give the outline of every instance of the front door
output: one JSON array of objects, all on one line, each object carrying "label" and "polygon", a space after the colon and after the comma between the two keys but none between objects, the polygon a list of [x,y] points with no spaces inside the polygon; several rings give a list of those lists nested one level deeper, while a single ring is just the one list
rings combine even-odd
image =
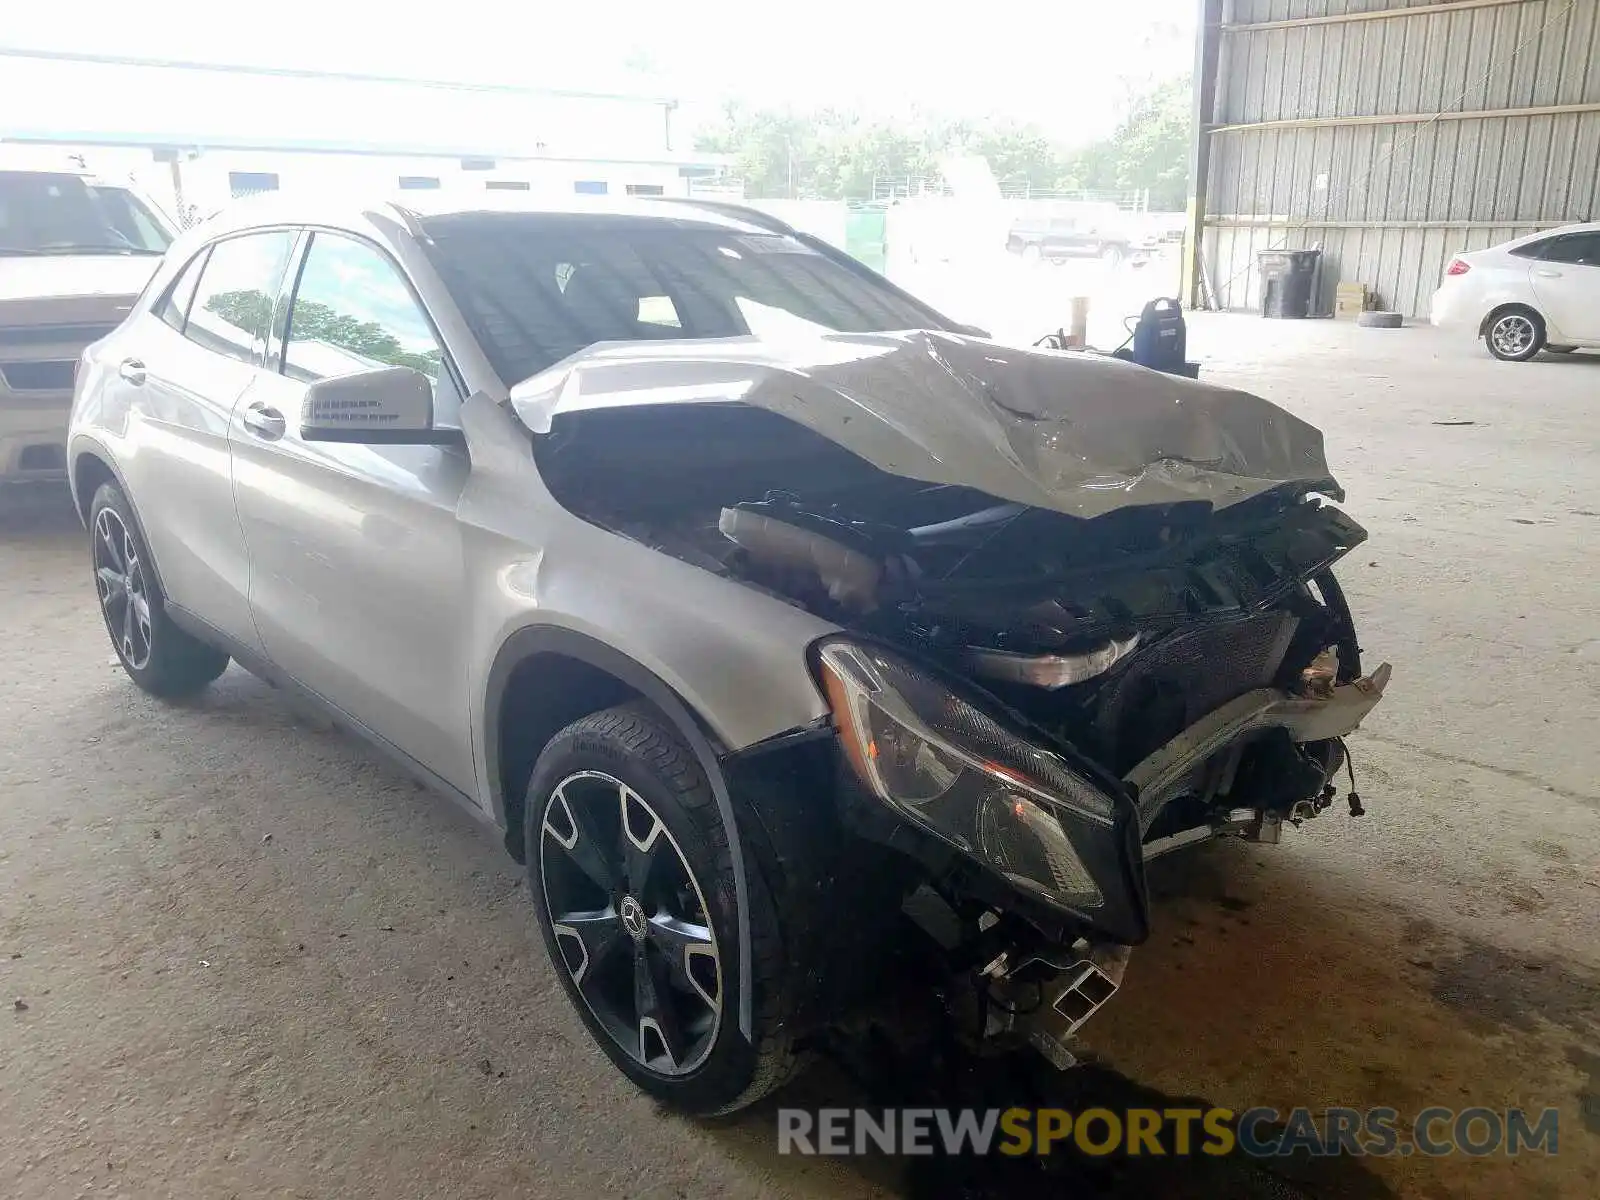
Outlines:
[{"label": "front door", "polygon": [[236,408],[230,430],[235,494],[250,559],[249,603],[267,655],[273,663],[467,796],[476,793],[470,736],[462,547],[455,511],[471,465],[464,449],[435,446],[375,446],[304,441],[298,423],[306,387],[317,380],[392,365],[414,366],[435,380],[435,421],[454,425],[460,397],[440,344],[412,289],[387,253],[357,237],[320,231],[311,235],[291,301],[286,338],[269,365],[276,368]]},{"label": "front door", "polygon": [[1532,264],[1530,276],[1537,298],[1548,319],[1550,340],[1559,345],[1562,338],[1586,344],[1600,344],[1600,230],[1556,236],[1546,247],[1541,257]]}]

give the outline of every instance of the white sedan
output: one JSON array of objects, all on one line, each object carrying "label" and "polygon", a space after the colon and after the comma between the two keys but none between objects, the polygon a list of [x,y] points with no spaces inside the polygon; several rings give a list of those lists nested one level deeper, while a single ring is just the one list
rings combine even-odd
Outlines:
[{"label": "white sedan", "polygon": [[1497,359],[1520,362],[1529,360],[1543,350],[1565,354],[1579,348],[1600,348],[1600,222],[1566,226],[1519,238],[1487,249],[1458,254],[1449,264],[1443,282],[1432,298],[1431,319],[1434,326],[1471,330]]}]

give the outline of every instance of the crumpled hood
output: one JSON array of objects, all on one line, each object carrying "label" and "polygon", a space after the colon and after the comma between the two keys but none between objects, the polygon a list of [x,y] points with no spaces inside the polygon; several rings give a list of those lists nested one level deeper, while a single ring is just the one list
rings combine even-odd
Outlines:
[{"label": "crumpled hood", "polygon": [[546,433],[560,414],[623,406],[735,402],[765,408],[808,427],[886,471],[923,482],[969,486],[1001,499],[1085,517],[1135,505],[1204,500],[1220,509],[1291,481],[1343,498],[1327,469],[1320,430],[1254,395],[1166,375],[1096,354],[1017,349],[956,333],[835,334],[778,341],[751,338],[598,344],[513,387],[509,398],[520,420],[536,434]]}]

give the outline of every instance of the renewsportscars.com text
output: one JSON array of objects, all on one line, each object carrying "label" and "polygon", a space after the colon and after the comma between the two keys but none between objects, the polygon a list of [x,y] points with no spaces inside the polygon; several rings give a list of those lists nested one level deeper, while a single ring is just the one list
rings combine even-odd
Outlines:
[{"label": "renewsportscars.com text", "polygon": [[1253,1157],[1308,1156],[1409,1156],[1557,1154],[1559,1117],[1558,1110],[1427,1107],[1405,1119],[1393,1108],[1296,1108],[1286,1113],[1265,1106],[1243,1110],[1195,1108],[1122,1109],[1091,1108],[1076,1112],[1063,1109],[779,1109],[778,1152],[807,1155],[1047,1155],[1051,1153],[1224,1156],[1237,1153]]}]

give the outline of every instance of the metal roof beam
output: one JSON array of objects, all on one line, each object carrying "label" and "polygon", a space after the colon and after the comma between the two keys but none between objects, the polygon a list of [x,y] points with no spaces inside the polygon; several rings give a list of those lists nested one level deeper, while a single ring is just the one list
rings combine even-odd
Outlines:
[{"label": "metal roof beam", "polygon": [[1424,124],[1436,121],[1455,121],[1568,115],[1600,111],[1600,102],[1478,110],[1446,111],[1431,113],[1373,114],[1282,119],[1213,126],[1212,134],[1291,129],[1305,129],[1394,124]]},{"label": "metal roof beam", "polygon": [[1208,228],[1229,229],[1269,228],[1276,230],[1296,229],[1301,230],[1483,230],[1525,228],[1535,230],[1550,229],[1574,223],[1572,217],[1527,220],[1523,219],[1491,220],[1478,219],[1418,221],[1369,221],[1307,218],[1280,216],[1219,215],[1207,217],[1205,223]]},{"label": "metal roof beam", "polygon": [[1534,0],[1449,0],[1447,2],[1268,21],[1245,23],[1224,23],[1220,28],[1226,33],[1297,28],[1453,12],[1534,2]]}]

